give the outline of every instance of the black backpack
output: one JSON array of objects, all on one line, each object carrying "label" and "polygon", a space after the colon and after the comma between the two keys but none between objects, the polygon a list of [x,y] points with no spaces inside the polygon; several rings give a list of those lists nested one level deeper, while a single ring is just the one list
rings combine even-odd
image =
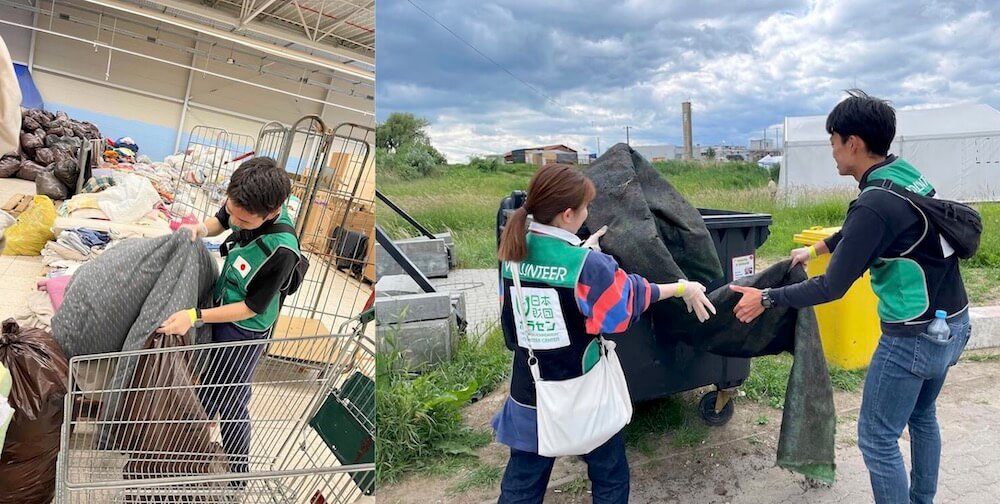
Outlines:
[{"label": "black backpack", "polygon": [[[285,298],[297,292],[304,281],[310,265],[306,256],[299,251],[298,261],[289,278],[279,291],[282,297],[282,303]],[[255,230],[242,230],[230,234],[220,246],[220,253],[224,258],[229,254],[230,243],[240,243],[244,246],[254,240],[252,235]],[[288,224],[275,222],[264,228],[262,234],[290,233],[295,237],[295,229]],[[272,252],[264,242],[259,242],[258,246],[269,256]]]},{"label": "black backpack", "polygon": [[981,217],[977,211],[967,205],[953,201],[933,198],[933,192],[927,197],[908,190],[887,179],[867,181],[862,190],[872,187],[878,187],[889,190],[910,201],[950,244],[960,258],[967,259],[975,255],[979,247],[983,227]]}]

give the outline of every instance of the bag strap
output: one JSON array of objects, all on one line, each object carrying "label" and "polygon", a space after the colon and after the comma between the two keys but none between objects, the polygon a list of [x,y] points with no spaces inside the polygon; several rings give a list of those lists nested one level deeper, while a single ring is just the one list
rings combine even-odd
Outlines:
[{"label": "bag strap", "polygon": [[[273,222],[261,230],[259,235],[250,240],[246,241],[247,245],[265,235],[272,234],[289,233],[295,236],[295,228],[286,223]],[[242,242],[241,238],[243,236],[244,231],[231,233],[220,246],[220,256],[225,257],[229,254],[230,243]],[[261,242],[257,244],[264,250],[266,255],[270,255],[272,251],[265,243]]]},{"label": "bag strap", "polygon": [[521,262],[507,262],[509,268],[510,268],[514,286],[514,291],[511,296],[514,303],[513,309],[521,316],[514,318],[518,320],[518,329],[524,336],[524,340],[527,347],[529,357],[528,362],[533,377],[536,382],[542,381],[540,374],[540,369],[537,358],[531,345],[529,336],[525,324],[525,312],[527,308],[524,299],[519,271]]}]

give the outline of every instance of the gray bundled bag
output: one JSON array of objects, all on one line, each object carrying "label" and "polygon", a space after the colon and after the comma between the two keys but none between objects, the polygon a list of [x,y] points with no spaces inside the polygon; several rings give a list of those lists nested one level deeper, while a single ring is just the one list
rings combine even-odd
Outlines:
[{"label": "gray bundled bag", "polygon": [[620,259],[620,263],[625,270],[659,282],[673,282],[682,278],[707,283],[723,278],[723,271],[711,237],[698,210],[691,205],[639,154],[622,142],[612,147],[584,172],[597,187],[597,195],[589,208],[589,215],[585,223],[586,230],[595,231],[607,224],[608,230],[601,242],[608,245],[604,251]]},{"label": "gray bundled bag", "polygon": [[[218,275],[218,267],[211,255],[201,243],[191,241],[190,233],[182,232],[155,238],[127,240],[109,249],[77,270],[68,286],[63,302],[52,323],[52,335],[70,358],[74,356],[143,349],[149,336],[173,313],[196,306],[204,308],[211,307],[213,286]],[[122,389],[132,375],[137,361],[130,358],[118,362],[112,381],[105,389]],[[112,393],[102,407],[102,421],[106,421],[117,413],[121,396]],[[211,328],[207,325],[195,333],[194,343],[208,343],[211,339]],[[111,438],[111,431],[105,428],[99,432],[101,447],[111,447],[116,440]]]},{"label": "gray bundled bag", "polygon": [[0,161],[0,178],[7,178],[12,177],[17,174],[20,169],[21,159],[18,157],[10,156],[12,157],[4,156]]},{"label": "gray bundled bag", "polygon": [[46,170],[46,168],[28,159],[24,159],[20,163],[19,171],[17,173],[17,177],[29,181],[35,181],[38,175]]},{"label": "gray bundled bag", "polygon": [[35,180],[36,186],[36,193],[47,196],[53,200],[65,200],[69,195],[69,190],[56,176],[52,171],[47,170],[38,173]]}]

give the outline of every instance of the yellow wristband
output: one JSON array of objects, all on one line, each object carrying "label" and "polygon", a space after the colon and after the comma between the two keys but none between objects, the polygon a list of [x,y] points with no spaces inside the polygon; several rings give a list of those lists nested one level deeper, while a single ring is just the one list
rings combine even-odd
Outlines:
[{"label": "yellow wristband", "polygon": [[196,309],[192,308],[187,311],[188,314],[192,325],[193,324],[197,321],[197,313]]},{"label": "yellow wristband", "polygon": [[818,252],[815,246],[816,245],[812,245],[808,247],[809,255],[812,259],[818,258]]},{"label": "yellow wristband", "polygon": [[683,282],[678,282],[677,290],[676,291],[674,295],[676,297],[682,297],[686,290],[686,284]]}]

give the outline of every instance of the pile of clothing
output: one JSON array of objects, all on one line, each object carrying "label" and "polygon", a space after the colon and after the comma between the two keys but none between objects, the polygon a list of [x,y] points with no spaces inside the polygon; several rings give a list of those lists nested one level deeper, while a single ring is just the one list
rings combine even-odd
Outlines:
[{"label": "pile of clothing", "polygon": [[0,160],[0,178],[15,177],[36,182],[36,191],[55,200],[65,199],[75,192],[79,170],[77,157],[83,142],[101,138],[98,128],[89,122],[74,121],[63,112],[51,112],[40,109],[23,109],[22,114],[22,129],[19,152],[4,153]]},{"label": "pile of clothing", "polygon": [[53,268],[62,269],[73,269],[102,253],[111,241],[110,233],[81,228],[61,232],[55,241],[49,241],[41,252],[43,263]]},{"label": "pile of clothing", "polygon": [[167,208],[160,193],[149,179],[139,174],[123,172],[98,173],[85,184],[83,191],[65,202],[59,209],[59,216],[79,218],[106,220],[125,223],[150,224],[169,221]]},{"label": "pile of clothing", "polygon": [[105,150],[103,153],[103,158],[108,161],[134,163],[139,150],[138,146],[132,138],[127,136],[122,137],[117,140],[105,139]]},{"label": "pile of clothing", "polygon": [[41,251],[42,261],[50,269],[36,284],[37,289],[26,296],[22,305],[14,314],[14,319],[21,327],[39,329],[47,331],[51,330],[53,317],[60,307],[68,284],[78,269],[120,242],[122,238],[100,231],[82,228],[62,231],[56,239],[47,242]]}]

